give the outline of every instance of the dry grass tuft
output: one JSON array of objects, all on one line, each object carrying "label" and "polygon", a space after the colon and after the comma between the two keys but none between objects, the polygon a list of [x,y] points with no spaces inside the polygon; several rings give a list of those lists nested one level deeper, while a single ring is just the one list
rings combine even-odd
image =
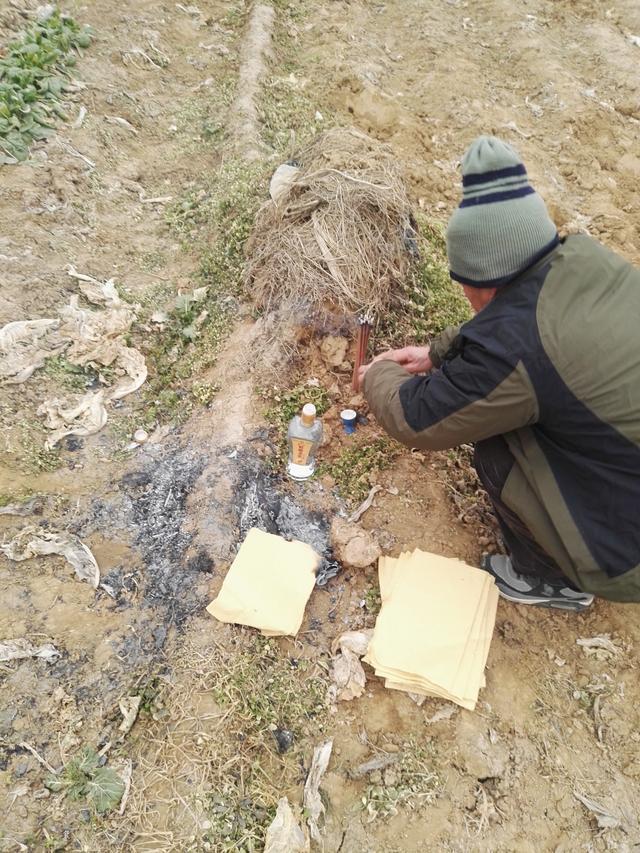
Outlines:
[{"label": "dry grass tuft", "polygon": [[317,318],[333,309],[343,313],[366,311],[381,312],[388,309],[407,274],[416,243],[409,201],[399,168],[388,147],[353,129],[332,129],[318,136],[311,145],[296,157],[300,170],[275,203],[272,199],[264,204],[258,215],[253,233],[246,247],[248,288],[260,308],[290,317]]}]

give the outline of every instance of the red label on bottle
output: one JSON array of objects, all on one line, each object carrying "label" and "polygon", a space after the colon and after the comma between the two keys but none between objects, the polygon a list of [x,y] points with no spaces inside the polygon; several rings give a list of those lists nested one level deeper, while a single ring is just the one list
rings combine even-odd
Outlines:
[{"label": "red label on bottle", "polygon": [[291,455],[293,464],[302,465],[306,465],[313,445],[313,442],[308,440],[293,438],[291,442],[292,448]]}]

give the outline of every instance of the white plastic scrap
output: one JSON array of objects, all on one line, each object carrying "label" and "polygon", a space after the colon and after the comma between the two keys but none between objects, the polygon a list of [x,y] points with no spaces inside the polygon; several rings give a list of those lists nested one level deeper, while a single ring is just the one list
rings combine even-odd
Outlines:
[{"label": "white plastic scrap", "polygon": [[[104,391],[92,392],[71,401],[47,400],[40,406],[39,413],[47,418],[47,426],[55,431],[46,444],[50,449],[65,435],[90,435],[102,429],[108,419],[104,401],[118,400],[138,390],[147,379],[147,365],[142,353],[126,344],[125,336],[136,318],[135,310],[123,303],[112,279],[102,282],[91,276],[78,273],[73,266],[68,266],[68,275],[78,280],[80,290],[87,300],[104,309],[97,311],[80,308],[78,295],[72,295],[69,304],[59,310],[60,319],[38,319],[12,322],[0,329],[0,381],[16,384],[24,382],[51,357],[63,352],[70,363],[83,367],[89,365],[98,370],[102,366],[114,366],[118,380],[114,386]],[[207,287],[193,292],[197,300],[201,292],[206,295]]]},{"label": "white plastic scrap", "polygon": [[610,812],[606,807],[587,796],[576,791],[573,791],[574,797],[580,801],[585,807],[596,819],[599,828],[604,829],[611,829],[619,827],[622,824],[620,818]]},{"label": "white plastic scrap", "polygon": [[27,516],[33,514],[41,504],[41,499],[36,496],[26,501],[16,502],[0,507],[0,515],[4,515]]},{"label": "white plastic scrap", "polygon": [[67,267],[68,275],[80,281],[79,287],[82,293],[88,300],[94,304],[104,306],[108,308],[120,306],[121,300],[116,288],[113,278],[103,282],[91,276],[79,273],[75,269],[72,264]]},{"label": "white plastic scrap", "polygon": [[100,572],[99,567],[91,550],[76,537],[70,534],[59,534],[41,528],[27,527],[9,542],[0,546],[0,551],[11,560],[19,562],[29,559],[35,556],[43,556],[56,554],[64,557],[67,562],[73,567],[78,578],[87,582],[97,589],[100,579]]},{"label": "white plastic scrap", "polygon": [[107,421],[107,413],[104,403],[104,391],[89,392],[71,404],[56,399],[46,401],[38,408],[37,413],[46,418],[45,423],[48,428],[53,430],[45,445],[48,449],[52,448],[67,435],[88,436],[96,433],[103,428]]},{"label": "white plastic scrap", "polygon": [[303,798],[304,808],[308,816],[308,822],[311,838],[318,843],[321,843],[321,835],[318,825],[319,818],[326,812],[319,791],[319,785],[328,767],[334,741],[329,740],[314,749],[311,767],[304,788],[304,794]]},{"label": "white plastic scrap", "polygon": [[49,643],[36,647],[24,638],[11,640],[0,641],[0,662],[4,662],[35,657],[43,659],[48,663],[52,663],[60,657],[60,653],[53,644]]},{"label": "white plastic scrap", "polygon": [[366,653],[372,634],[372,629],[365,631],[353,631],[345,632],[333,642],[332,647],[333,660],[332,675],[334,685],[332,693],[335,700],[348,701],[362,695],[365,689],[366,676],[359,658]]},{"label": "white plastic scrap", "polygon": [[141,703],[142,697],[138,695],[121,698],[119,702],[119,708],[123,718],[118,730],[124,736],[131,730],[137,718]]},{"label": "white plastic scrap", "polygon": [[56,319],[39,319],[11,322],[0,329],[0,380],[9,384],[22,384],[39,368],[43,366],[46,358],[56,355],[68,345],[69,341],[59,334],[60,321]]},{"label": "white plastic scrap", "polygon": [[308,840],[296,821],[289,803],[287,797],[283,797],[279,800],[276,814],[266,833],[264,853],[307,853],[310,849]]},{"label": "white plastic scrap", "polygon": [[622,650],[613,643],[608,634],[589,638],[580,638],[575,641],[580,646],[584,648],[586,653],[593,649],[601,649],[612,654],[617,654]]},{"label": "white plastic scrap", "polygon": [[300,171],[299,167],[293,166],[286,163],[278,166],[271,178],[269,190],[272,199],[275,205],[279,206],[280,202],[287,196],[290,189],[294,183]]}]

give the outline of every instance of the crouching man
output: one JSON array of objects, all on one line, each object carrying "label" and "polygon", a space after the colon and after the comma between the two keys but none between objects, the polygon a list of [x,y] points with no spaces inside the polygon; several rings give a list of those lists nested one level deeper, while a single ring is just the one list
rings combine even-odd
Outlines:
[{"label": "crouching man", "polygon": [[468,149],[462,161],[463,197],[447,228],[447,251],[452,278],[461,284],[476,316],[460,328],[448,330],[429,347],[408,347],[382,354],[361,369],[362,390],[373,413],[389,434],[410,447],[436,450],[474,442],[476,470],[491,499],[508,554],[483,557],[482,567],[493,575],[503,597],[515,602],[579,611],[590,605],[594,595],[617,601],[640,601],[640,271],[586,235],[559,238],[542,199],[529,184],[525,167],[512,147],[493,137],[479,137]]}]

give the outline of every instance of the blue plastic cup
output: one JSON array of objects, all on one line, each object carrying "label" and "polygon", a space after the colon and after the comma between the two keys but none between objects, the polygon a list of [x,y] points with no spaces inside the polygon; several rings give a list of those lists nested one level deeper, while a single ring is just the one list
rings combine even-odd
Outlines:
[{"label": "blue plastic cup", "polygon": [[356,411],[352,409],[345,409],[340,414],[341,419],[344,431],[347,434],[352,434],[355,432],[357,415]]}]

